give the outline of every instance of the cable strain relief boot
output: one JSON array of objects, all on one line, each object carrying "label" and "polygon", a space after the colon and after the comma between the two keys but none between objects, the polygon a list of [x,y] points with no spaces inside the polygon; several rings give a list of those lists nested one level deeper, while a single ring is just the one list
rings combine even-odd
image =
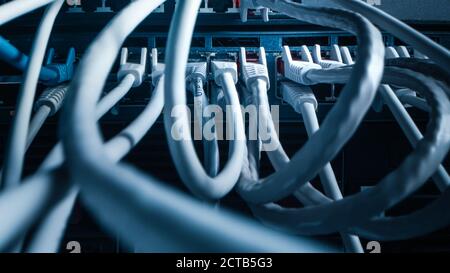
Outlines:
[{"label": "cable strain relief boot", "polygon": [[[328,69],[339,68],[345,65],[341,62],[340,62],[333,60],[326,60],[322,58],[321,51],[321,46],[317,44],[314,47],[312,54],[312,57],[314,61],[314,63],[318,64],[324,69]],[[335,58],[339,58],[340,55],[339,54],[338,56],[336,51],[333,55]]]},{"label": "cable strain relief boot", "polygon": [[186,81],[188,82],[193,80],[199,78],[204,82],[208,81],[207,80],[208,72],[208,64],[205,62],[198,62],[196,63],[188,63],[186,67]]},{"label": "cable strain relief boot", "polygon": [[212,61],[211,64],[211,70],[212,70],[215,83],[219,86],[222,86],[222,82],[220,79],[224,73],[229,73],[232,77],[235,85],[238,81],[237,69],[237,65],[235,62],[219,61]]},{"label": "cable strain relief boot", "polygon": [[67,92],[70,86],[66,84],[62,84],[57,86],[48,88],[40,95],[35,104],[35,109],[38,109],[43,106],[47,106],[51,109],[50,112],[50,116],[55,114],[61,107],[65,99]]},{"label": "cable strain relief boot", "polygon": [[122,48],[120,62],[120,66],[119,70],[117,74],[118,81],[120,81],[129,74],[133,75],[135,79],[134,80],[133,87],[137,87],[141,85],[143,81],[145,76],[147,56],[147,48],[141,48],[140,63],[132,63],[128,62],[128,48]]},{"label": "cable strain relief boot", "polygon": [[154,88],[158,83],[162,76],[163,76],[165,68],[165,64],[161,63],[158,62],[158,52],[156,48],[153,48],[151,52],[151,62],[152,74],[151,72],[152,84]]},{"label": "cable strain relief boot", "polygon": [[311,103],[317,111],[318,104],[317,100],[313,93],[311,88],[307,86],[287,81],[281,84],[283,98],[286,102],[290,104],[296,112],[301,114],[301,105],[304,103]]},{"label": "cable strain relief boot", "polygon": [[307,85],[311,85],[315,83],[308,79],[307,74],[310,70],[319,70],[323,68],[319,65],[311,62],[293,60],[290,50],[288,46],[283,46],[283,52],[282,57],[284,64],[284,69],[285,77],[291,80],[300,84]]},{"label": "cable strain relief boot", "polygon": [[270,89],[270,82],[269,75],[267,67],[267,62],[265,50],[263,47],[259,47],[259,54],[258,63],[248,62],[247,59],[245,48],[240,48],[240,59],[239,57],[241,70],[240,77],[244,83],[247,88],[255,81],[259,79],[264,81],[267,86],[267,90]]},{"label": "cable strain relief boot", "polygon": [[53,47],[49,51],[48,56],[46,62],[46,68],[55,71],[57,75],[57,78],[46,81],[42,84],[48,85],[52,85],[52,86],[60,84],[60,83],[68,81],[72,79],[74,71],[74,65],[76,57],[76,53],[74,48],[70,48],[65,63],[53,63],[54,51]]}]

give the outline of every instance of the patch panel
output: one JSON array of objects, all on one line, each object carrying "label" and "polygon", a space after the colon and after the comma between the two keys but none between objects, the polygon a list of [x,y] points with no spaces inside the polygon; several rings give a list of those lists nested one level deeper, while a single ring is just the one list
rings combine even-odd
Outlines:
[{"label": "patch panel", "polygon": [[[271,82],[277,82],[278,78],[276,71],[279,63],[282,45],[289,45],[295,55],[302,45],[307,45],[311,49],[316,44],[320,44],[322,49],[322,55],[328,59],[331,44],[347,45],[353,55],[356,42],[355,38],[344,33],[334,31],[276,32],[255,32],[232,32],[196,33],[192,40],[192,54],[232,53],[237,54],[240,47],[245,47],[250,52],[255,52],[261,46],[266,49]],[[165,33],[139,32],[129,37],[125,42],[123,46],[136,49],[143,47],[151,48],[155,47],[159,49],[160,54],[164,54],[167,38]],[[75,37],[62,33],[57,33],[51,45],[62,50],[57,50],[57,54],[67,51],[67,43],[74,44],[78,54],[77,59],[80,59],[85,46],[89,40],[88,36],[79,35]],[[12,70],[7,66],[1,66],[0,85],[8,85],[19,82],[18,71]],[[325,97],[330,97],[330,85],[319,85],[314,87],[318,93],[319,102],[324,104],[325,110],[331,107]],[[126,100],[126,105],[140,105],[148,101],[148,94],[144,92],[136,92],[134,96]],[[426,34],[450,48],[450,33],[440,32],[427,32]],[[280,93],[277,85],[273,84],[269,93],[269,98],[277,103],[282,102]],[[8,35],[20,49],[26,52],[26,47],[28,43],[26,38]],[[282,107],[281,120],[292,120],[296,115],[287,107]],[[384,39],[386,46],[396,46],[401,44],[389,34],[385,34]],[[13,106],[9,102],[13,101],[13,98],[4,97],[9,93],[5,91],[0,99],[4,106]],[[116,62],[112,72],[111,80],[114,81],[114,74],[118,67]],[[336,94],[339,94],[340,86],[336,85]],[[323,115],[328,112],[324,110]]]}]

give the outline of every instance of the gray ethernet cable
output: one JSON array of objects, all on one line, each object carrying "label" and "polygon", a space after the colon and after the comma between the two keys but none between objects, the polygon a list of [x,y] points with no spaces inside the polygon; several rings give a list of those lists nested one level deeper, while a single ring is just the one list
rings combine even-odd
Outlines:
[{"label": "gray ethernet cable", "polygon": [[15,0],[4,4],[0,6],[0,26],[14,19],[34,10],[50,3],[57,0]]},{"label": "gray ethernet cable", "polygon": [[26,71],[23,84],[19,92],[17,101],[16,114],[13,119],[13,124],[10,132],[8,144],[6,150],[3,170],[0,185],[2,189],[6,189],[17,186],[20,182],[21,178],[25,153],[27,145],[27,138],[30,118],[32,113],[34,99],[39,77],[40,68],[43,62],[46,49],[53,25],[57,15],[64,2],[63,0],[58,0],[48,7],[45,12],[42,20],[38,28],[35,40],[32,47],[30,61]]},{"label": "gray ethernet cable", "polygon": [[[380,86],[380,93],[383,100],[387,105],[403,131],[411,145],[414,146],[424,137],[408,113],[395,93],[389,85],[384,84]],[[438,188],[443,192],[450,184],[450,178],[444,167],[441,164],[433,175],[432,178]],[[388,53],[387,58],[394,58],[394,56],[401,56],[398,54],[391,55]],[[349,59],[347,64],[350,65],[353,63],[352,59]],[[390,52],[391,49],[388,48],[387,52]]]},{"label": "gray ethernet cable", "polygon": [[[247,202],[262,204],[278,200],[289,195],[309,180],[313,178],[325,164],[331,160],[353,133],[362,119],[375,95],[382,74],[384,58],[384,49],[382,45],[381,35],[376,28],[363,18],[353,13],[340,10],[306,7],[297,3],[278,1],[276,5],[269,6],[261,3],[266,6],[295,18],[312,23],[324,25],[342,29],[357,35],[361,40],[359,47],[359,58],[352,75],[339,99],[322,125],[321,130],[312,136],[298,152],[291,159],[290,163],[278,172],[264,179],[264,183],[251,184],[242,184],[239,189],[241,195]],[[330,82],[329,79],[340,75],[336,70],[323,71],[317,68],[316,71],[321,71],[328,76],[325,82]],[[311,159],[305,164],[305,158]],[[348,111],[353,108],[359,111]],[[343,19],[338,21],[334,18]]]},{"label": "gray ethernet cable", "polygon": [[[295,83],[290,82],[282,83],[283,99],[291,105],[297,113],[302,115],[306,130],[309,137],[310,137],[319,130],[319,124],[316,113],[318,103],[311,89],[306,86],[301,86]],[[339,200],[344,198],[340,190],[332,167],[330,163],[327,163],[319,173],[320,179],[326,195],[333,200]],[[362,253],[364,252],[359,239],[357,236],[340,232],[347,251],[352,252]],[[322,63],[321,66],[327,66]]]},{"label": "gray ethernet cable", "polygon": [[[404,231],[403,236],[399,231],[394,234],[402,238],[419,234],[423,234],[424,230],[430,230],[430,227],[421,228],[416,225],[399,227],[396,223],[405,221],[397,218],[381,219],[373,219],[367,218],[367,214],[379,215],[385,210],[412,193],[424,184],[426,180],[439,165],[447,153],[449,146],[446,135],[448,134],[449,126],[446,115],[449,110],[448,100],[442,88],[433,81],[418,73],[404,69],[386,66],[383,83],[403,86],[416,90],[426,97],[433,109],[430,125],[426,134],[413,151],[397,170],[389,174],[375,187],[347,198],[317,207],[312,207],[307,210],[299,209],[286,210],[274,204],[256,207],[252,207],[253,211],[262,221],[272,224],[290,227],[302,234],[324,234],[334,231],[347,230],[352,233],[363,235],[374,234],[376,228],[378,238],[395,239],[393,235],[388,233],[388,229],[379,229],[381,223],[390,227],[390,223],[398,229]],[[435,229],[448,223],[448,217],[436,220]],[[411,215],[412,219],[419,215],[425,218],[423,213]],[[445,204],[445,200],[438,200],[437,204]],[[366,203],[371,203],[371,207],[364,207]],[[352,211],[351,216],[347,214],[350,209]],[[365,224],[364,218],[371,224]],[[445,194],[439,199],[446,198]],[[432,215],[436,219],[436,212]],[[350,70],[345,73],[350,75]],[[295,219],[301,219],[300,223]],[[431,150],[436,152],[430,153]]]},{"label": "gray ethernet cable", "polygon": [[[83,200],[92,213],[104,227],[121,235],[123,242],[129,246],[139,244],[140,251],[206,251],[210,250],[221,251],[285,251],[310,251],[335,251],[335,249],[308,239],[299,237],[295,238],[269,230],[225,211],[220,213],[198,201],[169,187],[125,164],[113,164],[101,148],[102,142],[93,117],[95,106],[108,71],[121,44],[127,36],[147,14],[161,3],[141,0],[132,3],[120,12],[89,48],[79,66],[74,81],[73,90],[69,93],[64,110],[63,121],[67,126],[63,136],[64,146],[67,152],[71,176],[83,190]],[[165,78],[174,68],[179,67],[179,75],[184,83],[184,69],[187,62],[189,43],[200,1],[182,1],[176,7],[174,18],[168,41],[168,52],[175,58],[165,63],[166,67]],[[166,231],[183,226],[183,232],[171,233],[171,239],[161,237],[161,228]],[[147,225],[158,220],[158,225]],[[166,79],[166,95],[169,93]],[[165,216],[161,219],[161,207]],[[102,62],[96,61],[100,55]],[[89,139],[80,136],[87,134]],[[117,202],[117,200],[128,200],[125,202]],[[171,80],[176,79],[170,73]],[[174,53],[181,50],[181,55]],[[104,43],[109,45],[105,50]]]},{"label": "gray ethernet cable", "polygon": [[[355,0],[331,0],[334,2],[345,8],[352,10],[366,17],[374,23],[412,46],[429,57],[448,73],[450,72],[450,54],[449,50],[435,42],[433,40],[392,16],[375,7],[368,4],[363,1]],[[256,2],[268,2],[259,0]]]},{"label": "gray ethernet cable", "polygon": [[188,90],[192,93],[194,101],[194,115],[197,115],[193,123],[199,126],[195,129],[199,129],[203,145],[203,153],[204,167],[208,174],[212,177],[216,176],[219,171],[219,151],[215,126],[212,129],[213,136],[207,136],[213,139],[206,139],[203,130],[205,124],[209,122],[215,123],[214,117],[210,118],[203,117],[205,109],[209,106],[209,100],[203,87],[204,83],[207,83],[207,62],[192,62],[187,64],[186,75],[186,82]]}]

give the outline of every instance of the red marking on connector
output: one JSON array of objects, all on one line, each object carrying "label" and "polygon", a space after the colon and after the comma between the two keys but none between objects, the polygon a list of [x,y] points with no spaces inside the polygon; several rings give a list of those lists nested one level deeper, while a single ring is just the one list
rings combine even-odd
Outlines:
[{"label": "red marking on connector", "polygon": [[282,58],[278,58],[277,61],[277,72],[282,75],[284,76],[285,75],[284,64],[284,60],[283,62]]},{"label": "red marking on connector", "polygon": [[252,63],[259,63],[259,58],[258,53],[254,52],[247,52],[246,54],[246,58],[247,62]]}]

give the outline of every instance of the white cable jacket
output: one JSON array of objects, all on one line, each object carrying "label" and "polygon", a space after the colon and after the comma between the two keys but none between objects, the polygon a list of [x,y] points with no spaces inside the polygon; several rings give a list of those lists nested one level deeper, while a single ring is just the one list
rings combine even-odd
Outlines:
[{"label": "white cable jacket", "polygon": [[[9,248],[8,244],[12,244],[19,235],[25,234],[36,221],[41,218],[44,213],[48,213],[41,221],[26,249],[27,252],[58,252],[60,239],[62,238],[64,230],[74,203],[79,191],[77,186],[67,187],[67,181],[60,181],[60,177],[57,170],[64,162],[64,154],[62,144],[60,141],[51,151],[47,156],[39,168],[36,174],[28,178],[17,188],[17,192],[6,191],[5,196],[12,194],[18,194],[17,200],[22,200],[27,199],[27,204],[34,209],[31,214],[27,211],[23,211],[15,207],[18,203],[10,203],[5,205],[10,210],[14,211],[14,216],[7,214],[0,214],[0,222],[4,223],[3,227],[0,231],[0,237],[9,238],[11,241],[5,241],[0,243],[0,252]],[[126,77],[98,103],[97,112],[97,119],[99,119],[124,96],[128,93],[134,81],[134,77],[129,78]],[[26,198],[24,197],[34,191],[32,198]],[[35,194],[40,192],[44,192],[41,197]],[[55,203],[50,205],[50,200]],[[58,199],[58,195],[63,198]],[[45,210],[49,208],[49,212]]]},{"label": "white cable jacket", "polygon": [[[374,98],[381,78],[384,61],[384,46],[379,31],[364,18],[354,13],[341,10],[308,7],[289,1],[257,0],[259,4],[301,20],[316,24],[330,26],[343,29],[357,35],[359,39],[358,60],[352,75],[344,89],[339,99],[323,123],[319,131],[311,137],[299,151],[291,158],[291,162],[280,171],[264,179],[262,183],[239,183],[239,191],[242,197],[248,202],[260,204],[278,200],[289,195],[309,180],[313,178],[326,163],[332,160],[337,153],[356,130]],[[304,162],[307,157],[309,162]],[[330,71],[324,71],[325,75]]]},{"label": "white cable jacket", "polygon": [[367,18],[377,25],[401,39],[403,41],[409,44],[422,53],[426,55],[448,73],[450,73],[450,51],[432,40],[428,37],[392,16],[379,9],[359,0],[331,0],[343,7],[359,13]]},{"label": "white cable jacket", "polygon": [[[33,234],[33,236],[28,245],[26,251],[32,253],[40,253],[57,252],[76,199],[79,192],[79,187],[72,185],[68,191],[66,191],[62,199],[53,206],[50,211],[40,223],[39,227]],[[159,82],[150,101],[141,114],[131,123],[117,135],[106,143],[104,147],[109,157],[113,160],[117,162],[129,153],[131,149],[137,145],[154,124],[161,113],[164,105],[164,92],[162,83]],[[119,101],[118,96],[119,92],[112,92],[111,96],[103,98],[98,105],[105,105],[114,106],[113,101]],[[128,88],[131,88],[135,76],[128,77],[128,74],[122,81],[123,84],[129,84]],[[97,113],[103,113],[105,108],[97,107]]]},{"label": "white cable jacket", "polygon": [[[245,152],[245,133],[242,118],[239,100],[233,78],[229,72],[223,73],[221,77],[222,85],[231,105],[234,119],[231,121],[234,127],[235,139],[231,143],[232,149],[230,158],[222,171],[214,178],[210,177],[205,171],[196,153],[191,138],[187,139],[175,140],[171,134],[175,123],[185,128],[189,128],[190,122],[186,113],[182,114],[176,118],[171,117],[172,111],[175,107],[184,107],[186,104],[186,98],[183,92],[185,89],[185,71],[190,49],[190,44],[185,41],[191,41],[192,31],[195,24],[196,14],[201,1],[196,0],[194,1],[176,3],[179,5],[184,5],[189,11],[174,18],[172,31],[169,35],[166,58],[166,76],[165,80],[166,100],[165,114],[164,116],[166,132],[170,151],[179,174],[186,185],[192,192],[198,196],[207,200],[212,200],[221,198],[229,192],[234,186],[238,180]],[[190,132],[186,130],[185,134],[190,136]]]},{"label": "white cable jacket", "polygon": [[0,26],[14,19],[32,11],[46,5],[56,0],[15,0],[4,4],[0,6]]},{"label": "white cable jacket", "polygon": [[56,17],[64,2],[63,0],[58,0],[46,9],[42,20],[38,28],[35,41],[33,43],[30,60],[24,77],[24,81],[18,95],[16,110],[12,123],[11,133],[10,131],[8,145],[6,149],[3,169],[2,174],[2,180],[0,185],[6,188],[14,187],[18,185],[21,179],[22,172],[27,142],[29,124],[33,108],[33,103],[39,78],[40,69],[43,62],[47,46]]},{"label": "white cable jacket", "polygon": [[[425,97],[432,108],[431,119],[428,130],[423,139],[417,143],[415,149],[402,163],[399,168],[385,176],[376,187],[334,202],[304,209],[285,209],[273,204],[262,206],[252,206],[253,211],[264,221],[269,220],[270,223],[281,225],[287,224],[303,234],[323,234],[347,229],[360,224],[365,228],[364,222],[376,217],[408,196],[421,187],[439,166],[449,149],[450,145],[449,141],[450,137],[449,108],[448,99],[441,87],[433,80],[410,70],[388,67],[384,77],[384,83],[407,87],[418,91]],[[421,229],[416,226],[409,227],[404,225],[405,234],[422,234],[425,229]],[[435,227],[441,226],[448,221],[448,217],[437,220]],[[379,222],[387,225],[397,219],[387,220],[383,219]],[[370,234],[369,230],[362,234]],[[387,238],[393,239],[387,233]]]}]

